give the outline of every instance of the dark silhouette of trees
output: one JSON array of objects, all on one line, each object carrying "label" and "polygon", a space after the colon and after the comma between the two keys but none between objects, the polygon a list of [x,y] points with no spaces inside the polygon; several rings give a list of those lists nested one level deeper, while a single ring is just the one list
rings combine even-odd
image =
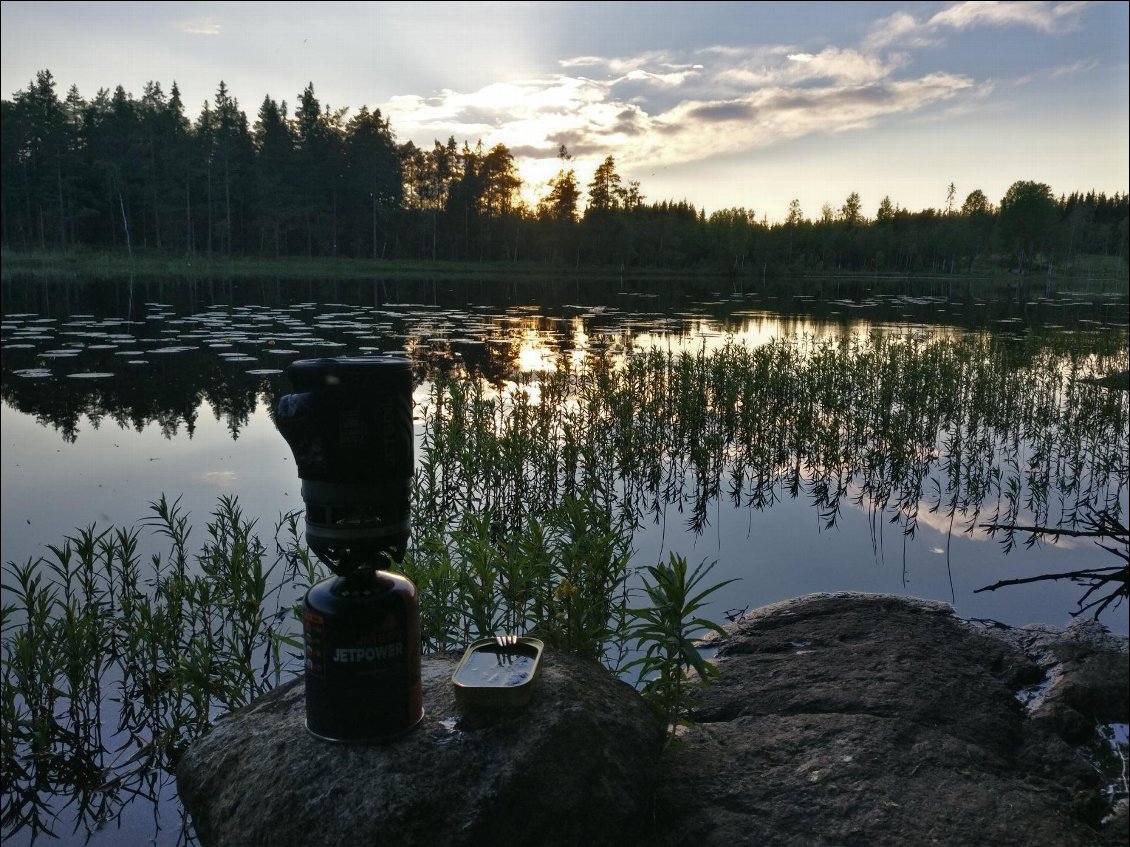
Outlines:
[{"label": "dark silhouette of trees", "polygon": [[73,85],[61,100],[52,74],[45,70],[9,100],[0,100],[0,208],[3,248],[16,251],[62,251],[82,248],[228,256],[346,256],[362,258],[473,261],[525,260],[572,267],[698,269],[734,275],[844,272],[950,274],[1013,270],[1090,268],[1094,257],[1128,260],[1128,195],[1075,192],[1057,199],[1043,182],[1017,181],[996,206],[977,188],[958,206],[956,183],[948,183],[944,208],[910,211],[888,196],[881,199],[873,220],[864,215],[860,192],[852,191],[837,209],[826,202],[815,220],[805,217],[797,199],[790,203],[783,223],[770,225],[747,208],[721,209],[707,215],[686,200],[646,202],[638,182],[623,180],[610,154],[598,165],[584,190],[565,146],[559,147],[560,168],[541,196],[527,206],[512,152],[505,145],[436,140],[430,149],[396,141],[391,123],[379,111],[334,109],[317,100],[312,82],[297,96],[294,110],[267,95],[250,121],[224,82],[190,123],[178,87],[149,82],[138,99],[119,87],[85,100]]},{"label": "dark silhouette of trees", "polygon": [[615,168],[615,162],[613,156],[608,156],[597,168],[594,174],[592,182],[588,186],[588,203],[587,212],[597,213],[613,211],[622,208],[625,194],[621,179]]},{"label": "dark silhouette of trees", "polygon": [[214,108],[202,115],[199,136],[203,144],[205,168],[208,229],[206,235],[209,254],[215,246],[224,256],[233,253],[233,243],[239,251],[244,249],[247,232],[245,226],[250,198],[253,144],[245,113],[239,109],[238,101],[231,97],[225,83],[221,81],[214,99]]},{"label": "dark silhouette of trees", "polygon": [[634,251],[630,231],[630,216],[624,213],[626,192],[612,156],[607,156],[596,169],[588,186],[587,203],[583,218],[583,244],[587,259],[590,263],[611,264],[622,267],[632,262]]},{"label": "dark silhouette of trees", "polygon": [[961,214],[966,217],[970,217],[978,215],[983,215],[987,216],[992,214],[993,210],[991,205],[984,194],[980,189],[976,189],[969,194],[963,203],[961,210]]},{"label": "dark silhouette of trees", "polygon": [[842,206],[840,215],[843,222],[851,228],[863,222],[862,213],[862,205],[858,192],[851,192]]},{"label": "dark silhouette of trees", "polygon": [[258,112],[258,118],[254,126],[253,138],[256,154],[252,173],[256,211],[257,243],[254,249],[258,254],[278,257],[285,252],[294,223],[295,195],[294,174],[296,168],[295,145],[292,129],[287,117],[287,106],[285,100],[281,105],[267,95]]},{"label": "dark silhouette of trees", "polygon": [[13,101],[4,101],[0,119],[2,126],[3,163],[2,178],[4,189],[3,237],[5,242],[28,249],[67,246],[74,206],[74,182],[76,171],[74,129],[71,117],[57,97],[54,78],[49,71],[41,71],[27,88]]},{"label": "dark silhouette of trees", "polygon": [[342,189],[344,164],[342,153],[342,112],[332,112],[328,106],[323,110],[314,93],[314,85],[309,83],[299,98],[294,120],[297,171],[295,181],[297,192],[297,209],[304,240],[305,254],[338,256],[338,231],[340,194]]},{"label": "dark silhouette of trees", "polygon": [[1056,217],[1056,204],[1050,188],[1046,184],[1029,181],[1017,181],[1012,184],[1001,201],[998,223],[1000,237],[1004,245],[1015,252],[1019,269],[1023,270],[1026,259],[1033,257],[1045,247],[1053,233]]},{"label": "dark silhouette of trees", "polygon": [[578,207],[581,195],[574,168],[567,167],[572,158],[564,145],[560,145],[558,155],[562,165],[556,176],[549,181],[547,194],[539,201],[537,208],[546,259],[556,263],[568,257],[577,258],[576,245],[577,236],[576,225],[579,216]]},{"label": "dark silhouette of trees", "polygon": [[[382,258],[387,254],[393,221],[393,213],[403,202],[404,184],[399,153],[388,121],[382,117],[380,109],[371,113],[364,107],[347,125],[345,134],[346,196],[346,219],[352,222],[350,243],[352,255],[365,255],[367,245],[372,259]],[[356,226],[364,217],[367,210],[369,218],[368,230]]]},{"label": "dark silhouette of trees", "polygon": [[572,158],[563,144],[559,149],[559,158],[562,162],[562,166],[558,173],[549,183],[549,191],[538,204],[538,215],[543,219],[574,224],[578,218],[578,203],[581,197],[574,168],[564,169]]}]

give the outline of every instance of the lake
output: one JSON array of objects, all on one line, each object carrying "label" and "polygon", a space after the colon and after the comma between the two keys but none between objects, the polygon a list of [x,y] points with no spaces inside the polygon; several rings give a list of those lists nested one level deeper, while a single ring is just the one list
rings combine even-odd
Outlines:
[{"label": "lake", "polygon": [[[1010,624],[1067,624],[1087,591],[1079,581],[1034,579],[1043,575],[1107,567],[1113,558],[1089,537],[1017,535],[1012,550],[981,526],[1002,515],[1019,524],[1080,528],[1086,504],[1102,504],[1124,522],[1128,507],[1127,392],[1092,383],[1127,366],[1126,298],[1063,295],[1039,300],[950,300],[952,286],[847,280],[824,283],[818,295],[698,289],[688,295],[678,283],[644,293],[588,283],[499,283],[108,280],[97,283],[44,283],[28,279],[4,282],[2,406],[2,561],[33,559],[80,527],[135,526],[161,495],[176,499],[201,527],[221,496],[232,495],[268,535],[278,515],[303,508],[293,459],[270,414],[288,385],[282,370],[294,359],[395,352],[409,356],[414,369],[417,438],[424,432],[438,374],[481,379],[491,397],[536,390],[540,376],[605,360],[617,369],[651,354],[688,355],[723,369],[749,351],[776,351],[762,382],[792,370],[815,386],[769,426],[783,446],[775,457],[758,455],[757,437],[738,420],[701,430],[720,439],[712,480],[694,457],[693,436],[684,448],[657,436],[654,453],[679,479],[651,489],[624,468],[620,483],[643,503],[632,545],[634,566],[653,564],[675,551],[692,561],[716,561],[711,581],[735,580],[714,597],[706,615],[720,621],[750,608],[816,591],[890,592],[950,602],[960,616]],[[947,343],[959,353],[939,361],[997,381],[985,386],[955,384],[957,411],[936,419],[926,412],[948,402],[929,390],[945,376],[922,368],[934,359],[909,358],[909,386],[883,383],[884,365]],[[777,402],[750,384],[733,404],[752,420],[756,403]],[[1108,607],[1100,620],[1117,633],[1128,633],[1127,606]],[[152,828],[153,806],[126,811],[126,827]],[[113,823],[90,843],[119,843]],[[1001,580],[1035,580],[981,592]],[[175,799],[166,796],[167,821],[176,818]]]}]

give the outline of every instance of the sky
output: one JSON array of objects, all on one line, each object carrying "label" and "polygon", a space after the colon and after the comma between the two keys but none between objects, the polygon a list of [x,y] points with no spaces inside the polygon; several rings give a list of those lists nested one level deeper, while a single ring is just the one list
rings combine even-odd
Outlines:
[{"label": "sky", "polygon": [[535,203],[561,166],[557,150],[564,144],[583,190],[600,162],[611,155],[624,182],[638,180],[645,202],[685,200],[708,212],[740,206],[773,223],[784,219],[794,198],[807,218],[817,218],[824,203],[838,210],[851,192],[859,193],[864,214],[872,217],[884,196],[905,209],[945,208],[951,183],[957,205],[975,189],[996,204],[1017,179],[1047,183],[1057,196],[1077,191],[1128,192],[1130,147],[1128,104],[1130,4],[1123,2],[544,3],[4,2],[0,4],[0,93],[8,100],[41,70],[51,70],[62,98],[73,83],[85,98],[120,85],[139,98],[148,80],[177,85],[193,118],[223,80],[252,122],[265,96],[293,105],[310,82],[322,106],[381,109],[398,140],[430,149],[436,140],[507,145],[524,180],[524,198]]}]

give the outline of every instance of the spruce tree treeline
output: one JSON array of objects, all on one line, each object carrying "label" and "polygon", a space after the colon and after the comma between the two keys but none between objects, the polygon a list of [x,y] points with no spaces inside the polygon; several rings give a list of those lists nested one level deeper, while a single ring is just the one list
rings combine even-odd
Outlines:
[{"label": "spruce tree treeline", "polygon": [[152,81],[137,100],[120,86],[84,101],[74,85],[61,100],[50,71],[40,71],[26,89],[0,102],[3,247],[14,251],[91,249],[143,250],[195,255],[299,256],[476,261],[533,261],[572,266],[658,267],[750,273],[800,271],[953,272],[988,269],[987,260],[1008,268],[1054,265],[1068,269],[1082,256],[1128,257],[1130,208],[1126,194],[1076,193],[1056,198],[1042,182],[1016,182],[996,206],[978,189],[959,202],[951,183],[945,208],[912,212],[883,197],[874,218],[866,217],[859,194],[853,191],[837,210],[828,204],[812,219],[793,200],[785,222],[771,225],[747,208],[724,209],[707,216],[686,201],[645,202],[638,182],[624,184],[610,155],[583,186],[563,145],[560,149],[561,168],[534,209],[520,201],[521,180],[508,147],[435,142],[430,150],[396,142],[392,126],[380,111],[335,109],[320,104],[310,83],[293,109],[265,96],[252,123],[223,82],[194,122],[188,120],[175,82],[168,93]]}]

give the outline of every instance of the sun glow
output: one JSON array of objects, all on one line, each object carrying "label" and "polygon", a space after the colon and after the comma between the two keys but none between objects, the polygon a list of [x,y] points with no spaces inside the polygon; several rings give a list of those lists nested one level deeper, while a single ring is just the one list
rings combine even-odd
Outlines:
[{"label": "sun glow", "polygon": [[531,329],[525,329],[521,337],[516,362],[517,370],[522,373],[545,372],[554,372],[557,368],[558,354],[546,344],[545,335]]}]

